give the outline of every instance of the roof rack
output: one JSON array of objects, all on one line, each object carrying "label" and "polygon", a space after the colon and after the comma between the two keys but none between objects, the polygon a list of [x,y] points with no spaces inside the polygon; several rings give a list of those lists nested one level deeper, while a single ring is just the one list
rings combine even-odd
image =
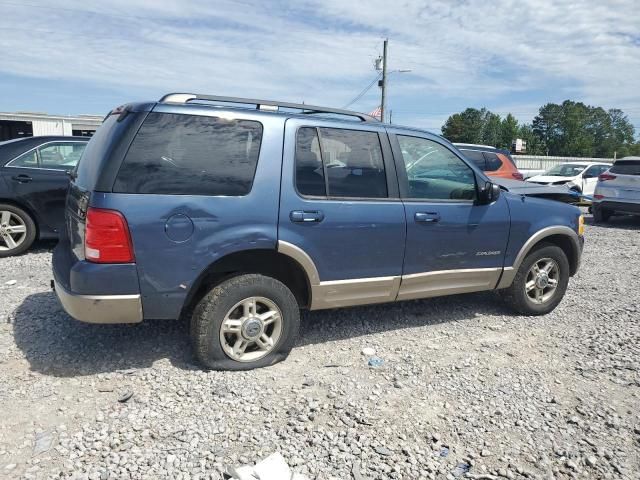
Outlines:
[{"label": "roof rack", "polygon": [[244,98],[184,93],[171,93],[163,96],[159,101],[161,103],[188,103],[194,101],[202,101],[218,103],[228,103],[250,105],[254,105],[257,110],[278,111],[280,107],[285,108],[301,110],[302,114],[323,114],[325,113],[355,117],[364,122],[378,122],[380,121],[371,116],[358,112],[346,110],[329,108],[310,105],[275,101]]}]

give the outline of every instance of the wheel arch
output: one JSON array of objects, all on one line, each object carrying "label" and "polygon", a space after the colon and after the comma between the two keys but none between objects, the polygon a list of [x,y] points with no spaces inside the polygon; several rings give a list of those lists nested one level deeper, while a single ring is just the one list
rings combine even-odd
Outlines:
[{"label": "wheel arch", "polygon": [[289,255],[276,250],[268,249],[250,249],[230,253],[218,259],[202,271],[191,288],[182,308],[181,316],[190,315],[194,307],[207,292],[216,285],[229,278],[242,274],[254,273],[272,277],[282,282],[291,290],[301,308],[308,308],[311,304],[311,285],[307,272],[300,263]]},{"label": "wheel arch", "polygon": [[527,255],[541,244],[552,244],[557,246],[563,250],[569,262],[570,269],[569,273],[572,277],[577,271],[580,263],[581,251],[580,239],[577,233],[571,228],[564,226],[551,226],[538,231],[527,240],[518,253],[512,267],[505,267],[497,288],[506,288],[510,286],[514,279],[520,266]]},{"label": "wheel arch", "polygon": [[0,204],[6,204],[11,205],[24,211],[30,216],[35,225],[36,229],[36,239],[39,239],[40,237],[41,228],[38,216],[35,213],[28,205],[21,203],[12,198],[0,197]]}]

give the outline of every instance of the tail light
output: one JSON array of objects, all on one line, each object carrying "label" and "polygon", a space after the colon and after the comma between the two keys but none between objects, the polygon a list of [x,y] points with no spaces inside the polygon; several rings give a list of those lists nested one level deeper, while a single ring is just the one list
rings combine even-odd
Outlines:
[{"label": "tail light", "polygon": [[113,210],[101,209],[89,207],[86,217],[85,238],[85,259],[95,263],[130,263],[134,261],[134,254],[129,229],[126,219],[120,212]]},{"label": "tail light", "polygon": [[617,178],[616,175],[614,175],[610,173],[603,173],[598,176],[600,181],[614,180]]},{"label": "tail light", "polygon": [[524,177],[522,173],[518,172],[513,172],[512,175],[513,178],[517,180],[523,181],[524,179]]},{"label": "tail light", "polygon": [[594,198],[598,200],[604,199],[605,197],[604,195],[600,194],[594,194]]}]

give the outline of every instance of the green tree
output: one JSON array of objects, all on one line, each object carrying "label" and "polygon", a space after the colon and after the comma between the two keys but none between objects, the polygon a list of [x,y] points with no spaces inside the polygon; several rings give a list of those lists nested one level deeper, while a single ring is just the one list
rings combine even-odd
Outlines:
[{"label": "green tree", "polygon": [[485,119],[487,112],[484,108],[480,110],[473,108],[468,108],[462,112],[450,116],[442,127],[442,134],[448,139],[453,142],[468,143],[481,143],[483,140],[483,134]]},{"label": "green tree", "polygon": [[518,138],[519,130],[519,125],[517,119],[510,113],[501,121],[501,140],[500,145],[495,145],[506,149],[510,149],[513,141]]},{"label": "green tree", "polygon": [[502,124],[500,116],[484,109],[483,108],[484,113],[482,133],[482,139],[481,144],[488,145],[497,147],[501,146],[502,140]]}]

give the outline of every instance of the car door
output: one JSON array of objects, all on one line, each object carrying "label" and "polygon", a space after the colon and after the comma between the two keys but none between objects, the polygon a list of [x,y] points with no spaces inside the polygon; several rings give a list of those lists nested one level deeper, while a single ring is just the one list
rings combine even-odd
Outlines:
[{"label": "car door", "polygon": [[396,163],[400,192],[407,218],[407,236],[402,278],[398,299],[406,299],[483,290],[494,288],[501,274],[508,239],[510,220],[508,207],[503,194],[491,204],[478,205],[476,179],[486,181],[482,174],[474,170],[444,142],[417,133],[408,135],[400,130],[390,130],[390,138]]},{"label": "car door", "polygon": [[318,272],[311,275],[312,309],[382,302],[395,300],[402,270],[405,238],[405,212],[399,197],[394,165],[387,137],[382,126],[369,123],[335,126],[335,122],[318,120],[312,123],[298,119],[289,119],[286,123],[278,236],[280,250],[300,256],[300,262],[311,266]]},{"label": "car door", "polygon": [[21,155],[7,164],[4,168],[4,177],[11,193],[17,201],[29,207],[38,216],[38,220],[56,232],[64,224],[64,203],[69,181],[68,173],[74,168],[84,149],[86,142],[69,141],[56,141],[44,144]]}]

